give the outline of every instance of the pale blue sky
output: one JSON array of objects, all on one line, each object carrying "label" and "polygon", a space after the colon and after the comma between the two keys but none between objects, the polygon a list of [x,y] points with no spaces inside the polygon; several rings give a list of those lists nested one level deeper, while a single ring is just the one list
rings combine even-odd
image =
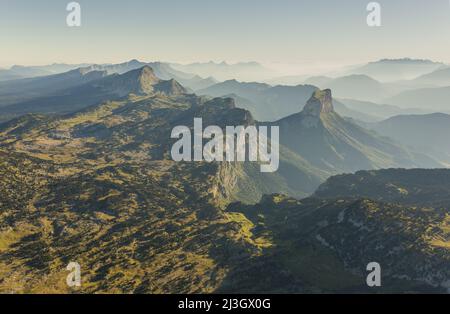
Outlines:
[{"label": "pale blue sky", "polygon": [[77,63],[82,62],[119,62],[134,58],[146,61],[167,61],[186,62],[215,60],[232,62],[253,60],[265,63],[296,64],[312,63],[326,65],[343,65],[368,61],[386,57],[415,57],[450,62],[450,0],[379,0],[382,7],[382,28],[369,28],[366,23],[366,0],[199,0],[129,0],[125,1],[103,0],[78,0],[82,8],[82,27],[70,28],[65,25],[67,0],[0,0],[0,66],[15,64],[43,64],[55,62]]}]

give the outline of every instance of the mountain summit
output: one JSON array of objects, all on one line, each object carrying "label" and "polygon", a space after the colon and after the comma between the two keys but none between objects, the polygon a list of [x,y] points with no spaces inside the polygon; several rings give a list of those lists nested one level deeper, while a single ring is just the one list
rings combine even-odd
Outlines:
[{"label": "mountain summit", "polygon": [[308,115],[319,116],[322,114],[326,114],[334,111],[332,100],[332,94],[330,89],[326,89],[324,90],[319,90],[315,91],[311,97],[307,102],[303,109],[303,114]]},{"label": "mountain summit", "polygon": [[[41,78],[25,79],[23,84],[17,84],[16,89],[22,87],[29,95],[25,94],[25,101],[9,104],[2,108],[3,114],[9,114],[13,116],[17,116],[28,113],[70,113],[89,106],[109,100],[114,100],[126,97],[131,94],[145,96],[145,95],[158,94],[168,96],[178,96],[189,92],[177,81],[173,79],[165,80],[158,77],[152,67],[146,65],[139,68],[131,70],[122,74],[116,73],[106,76],[107,70],[93,70],[89,68],[78,69],[64,73]],[[41,97],[33,97],[33,94],[42,92],[44,86],[50,93],[43,93]],[[0,103],[2,103],[2,97],[1,93],[4,86],[0,85]],[[27,84],[32,86],[27,88]]]},{"label": "mountain summit", "polygon": [[154,73],[153,69],[149,66],[145,66],[137,69],[124,74],[123,77],[126,81],[127,79],[129,83],[136,83],[135,87],[137,92],[147,94],[153,92],[153,86],[157,84],[161,81]]},{"label": "mountain summit", "polygon": [[96,85],[102,89],[116,94],[121,96],[125,96],[131,93],[138,94],[145,94],[160,93],[168,95],[177,95],[187,93],[185,88],[175,80],[162,80],[156,76],[153,70],[150,66],[147,65],[140,68],[121,74],[113,74],[100,81]]}]

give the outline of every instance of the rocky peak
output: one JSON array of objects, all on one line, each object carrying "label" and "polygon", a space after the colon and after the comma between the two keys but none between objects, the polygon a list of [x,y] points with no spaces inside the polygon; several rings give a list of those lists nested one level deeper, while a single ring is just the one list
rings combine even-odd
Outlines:
[{"label": "rocky peak", "polygon": [[162,80],[156,76],[153,70],[150,66],[146,65],[146,66],[133,70],[127,72],[123,74],[112,74],[101,81],[96,83],[97,86],[101,86],[103,89],[114,93],[121,96],[125,96],[131,93],[142,95],[146,95],[156,93],[160,93],[168,95],[178,95],[187,93],[187,90],[175,80]]},{"label": "rocky peak", "polygon": [[130,85],[130,91],[133,92],[148,94],[153,92],[155,85],[161,82],[161,81],[154,73],[153,69],[149,66],[146,66],[130,71],[122,75],[122,79],[125,83]]},{"label": "rocky peak", "polygon": [[308,101],[304,107],[303,112],[305,114],[319,117],[320,115],[329,113],[334,111],[332,103],[332,94],[330,89],[326,89],[324,90],[316,90]]},{"label": "rocky peak", "polygon": [[141,68],[136,70],[138,75],[139,80],[144,83],[148,83],[152,85],[153,85],[159,82],[160,80],[155,74],[153,70],[150,66],[145,66]]}]

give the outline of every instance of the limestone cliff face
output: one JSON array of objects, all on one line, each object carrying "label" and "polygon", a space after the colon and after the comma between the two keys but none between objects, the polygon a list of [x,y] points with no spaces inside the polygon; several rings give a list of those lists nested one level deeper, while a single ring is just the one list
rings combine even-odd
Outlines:
[{"label": "limestone cliff face", "polygon": [[306,115],[316,116],[317,117],[321,115],[330,113],[335,111],[332,104],[332,94],[330,89],[326,89],[324,90],[319,90],[315,91],[304,107],[303,112]]},{"label": "limestone cliff face", "polygon": [[317,128],[320,124],[322,118],[326,118],[327,115],[334,113],[334,109],[332,103],[332,95],[331,90],[327,89],[325,90],[319,90],[315,91],[304,107],[303,111],[301,113],[303,117],[301,124],[306,128]]}]

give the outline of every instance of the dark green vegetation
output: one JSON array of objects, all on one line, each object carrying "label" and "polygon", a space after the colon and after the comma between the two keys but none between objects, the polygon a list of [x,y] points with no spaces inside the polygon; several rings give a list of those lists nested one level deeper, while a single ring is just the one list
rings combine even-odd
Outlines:
[{"label": "dark green vegetation", "polygon": [[[191,118],[191,111],[205,111],[203,115],[207,119],[209,109],[222,113],[229,108],[227,102],[220,100],[214,103],[218,108],[193,96],[181,96],[175,100],[162,95],[132,97],[127,102],[109,102],[63,119],[51,119],[40,116],[27,116],[8,123],[2,127],[1,172],[1,290],[21,292],[68,292],[64,279],[67,274],[65,267],[69,261],[79,261],[83,270],[83,292],[212,292],[225,275],[227,260],[243,254],[243,258],[259,252],[266,242],[246,242],[249,223],[240,217],[227,214],[220,209],[227,195],[233,191],[234,177],[218,165],[171,162],[167,155],[168,138],[172,122]],[[237,119],[246,113],[228,109],[221,117],[227,123],[227,117]]]},{"label": "dark green vegetation", "polygon": [[446,169],[413,169],[409,170],[401,169],[386,169],[388,170],[368,171],[359,171],[354,174],[347,174],[335,176],[329,179],[315,192],[314,196],[321,198],[368,198],[376,200],[409,205],[429,206],[437,208],[441,207],[446,208],[450,202],[450,170]]},{"label": "dark green vegetation", "polygon": [[[250,230],[253,226],[243,215],[227,213],[222,209],[232,200],[256,201],[264,193],[272,193],[274,189],[300,193],[296,182],[291,186],[289,180],[280,174],[270,175],[259,174],[259,165],[242,164],[175,163],[168,157],[170,132],[175,125],[191,125],[194,117],[203,117],[205,123],[221,125],[245,124],[254,123],[248,111],[235,108],[232,99],[209,99],[181,93],[178,84],[169,84],[160,89],[149,68],[144,68],[135,83],[126,86],[140,95],[134,94],[121,101],[110,101],[61,118],[33,115],[17,118],[0,126],[2,175],[0,201],[1,291],[30,292],[68,292],[64,279],[67,274],[65,267],[69,261],[79,261],[83,270],[83,292],[212,292],[220,285],[229,268],[246,262],[250,256],[260,254],[263,248],[270,245],[264,237],[254,239]],[[287,173],[298,180],[306,178],[305,186],[318,185],[322,180],[308,170],[303,171],[300,157],[286,156]]]},{"label": "dark green vegetation", "polygon": [[[253,206],[233,205],[228,210],[241,212],[258,227],[253,230],[255,234],[270,234],[273,245],[253,261],[229,276],[232,280],[223,286],[224,291],[233,291],[243,286],[245,291],[258,292],[381,292],[445,292],[449,288],[450,264],[450,216],[448,212],[448,201],[445,208],[402,204],[371,200],[365,197],[324,199],[314,198],[298,200],[279,195],[273,195],[263,199],[261,203]],[[366,265],[374,260],[382,265],[383,280],[381,288],[370,289],[365,285]],[[358,183],[356,176],[353,184]],[[426,175],[433,176],[433,172]]]},{"label": "dark green vegetation", "polygon": [[[158,293],[207,292],[443,292],[449,288],[449,218],[445,187],[450,179],[447,171],[403,170],[401,176],[394,170],[367,172],[329,179],[312,198],[298,200],[282,194],[300,198],[310,194],[331,175],[361,167],[371,169],[383,167],[415,167],[432,162],[375,135],[342,118],[334,112],[330,91],[315,91],[302,112],[279,121],[282,140],[279,171],[272,174],[260,174],[258,163],[235,163],[173,162],[169,155],[171,146],[170,133],[175,125],[192,126],[194,117],[202,117],[204,125],[242,125],[259,124],[248,111],[236,107],[232,99],[200,97],[189,93],[175,80],[160,80],[149,67],[95,80],[95,89],[120,95],[118,99],[103,102],[64,116],[25,115],[0,124],[0,292]],[[382,263],[383,287],[370,290],[365,286],[366,264],[373,261]],[[82,287],[74,289],[65,286],[66,266],[72,260],[81,264]],[[361,182],[361,176],[375,178],[359,190],[352,188]]]}]

